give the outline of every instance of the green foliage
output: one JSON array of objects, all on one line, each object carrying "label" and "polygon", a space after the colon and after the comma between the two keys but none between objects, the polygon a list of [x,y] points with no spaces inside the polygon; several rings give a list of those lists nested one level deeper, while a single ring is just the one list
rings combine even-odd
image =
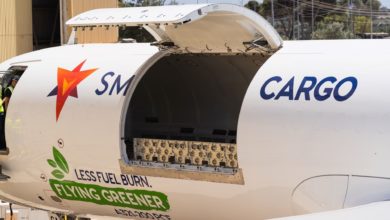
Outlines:
[{"label": "green foliage", "polygon": [[143,0],[141,3],[142,6],[158,6],[163,5],[165,4],[165,0]]},{"label": "green foliage", "polygon": [[379,0],[367,0],[362,0],[363,3],[365,8],[368,9],[371,7],[371,1],[372,1],[372,9],[375,10],[379,10],[381,6],[381,4]]},{"label": "green foliage", "polygon": [[128,3],[122,0],[118,0],[118,7],[132,7],[135,5],[131,3]]},{"label": "green foliage", "polygon": [[172,5],[178,5],[179,4],[176,0],[172,0],[167,4]]},{"label": "green foliage", "polygon": [[370,27],[371,29],[371,19],[369,17],[363,16],[355,16],[354,19],[354,32],[357,33],[364,33],[371,32]]},{"label": "green foliage", "polygon": [[[333,14],[335,15],[329,15],[324,17],[322,21],[318,23],[316,31],[313,33],[312,38],[315,39],[345,39],[356,38],[355,33],[366,33],[371,31],[370,29],[371,19],[366,16],[355,16],[350,19],[354,22],[349,22],[349,17],[346,15]],[[347,28],[348,23],[351,25]]]},{"label": "green foliage", "polygon": [[261,11],[260,11],[262,7],[261,6],[266,3],[260,4],[259,2],[251,0],[250,2],[249,0],[247,4],[245,4],[245,7],[261,14]]},{"label": "green foliage", "polygon": [[126,38],[130,38],[135,40],[138,42],[154,42],[155,40],[153,36],[147,31],[143,28],[137,27],[127,27],[124,29],[120,29],[119,32],[119,37],[122,39]]},{"label": "green foliage", "polygon": [[[380,0],[352,0],[352,4],[350,0],[314,0],[314,10],[312,12],[311,1],[272,0],[265,0],[261,3],[255,0],[250,0],[245,6],[261,15],[269,21],[271,21],[272,11],[272,2],[274,10],[274,27],[283,39],[311,39],[313,36],[316,39],[324,39],[328,36],[331,39],[338,39],[343,37],[350,38],[355,38],[357,34],[371,32],[371,19],[369,15],[371,9],[375,12],[382,10]],[[149,33],[143,29],[133,28],[127,28],[124,30],[120,30],[120,38],[130,38],[134,39],[138,42],[153,42],[154,38]],[[170,0],[170,3],[165,0],[139,0],[136,5],[120,2],[120,7],[145,6],[152,6],[168,4],[177,4],[177,0]],[[390,31],[390,24],[386,24],[377,22],[374,31]],[[340,31],[340,33],[335,33],[335,30]],[[312,18],[314,22],[314,26],[312,26]],[[333,4],[335,11],[331,8]],[[334,30],[331,28],[337,28]]]},{"label": "green foliage", "polygon": [[[118,6],[121,7],[127,7],[144,6],[156,6],[165,5],[166,1],[164,0],[138,0],[136,4],[126,2],[119,0]],[[178,3],[174,0],[172,0],[169,4],[174,5]]]},{"label": "green foliage", "polygon": [[[371,7],[374,14],[374,20],[377,11],[382,10],[380,0],[352,0],[352,4],[350,0],[317,0],[313,1],[313,11],[311,1],[272,0],[265,0],[261,3],[251,0],[244,6],[260,14],[271,22],[272,10],[272,1],[274,10],[274,27],[282,37],[284,39],[310,39],[314,37],[317,39],[325,39],[329,36],[331,39],[348,38],[356,38],[356,34],[371,32],[371,19],[370,15]],[[389,25],[381,23],[382,27],[377,23],[373,31],[390,30]],[[312,26],[312,19],[314,22],[314,26]],[[335,33],[336,30],[341,33]],[[334,11],[332,8],[334,5]]]},{"label": "green foliage", "polygon": [[327,23],[327,24],[335,22],[340,23],[345,23],[349,20],[348,19],[347,15],[342,15],[337,14],[333,15],[325,16],[322,21],[323,23]]},{"label": "green foliage", "polygon": [[344,24],[339,22],[334,22],[328,23],[324,22],[320,22],[316,31],[312,33],[312,38],[315,39],[347,39],[354,38],[354,34],[344,28]]},{"label": "green foliage", "polygon": [[[153,36],[147,31],[143,28],[137,27],[127,27],[123,29],[121,27],[119,30],[119,38],[122,39],[133,39],[137,42],[154,42],[155,40]],[[165,5],[166,1],[167,0],[138,0],[136,4],[128,3],[126,3],[121,0],[119,0],[119,7],[125,7],[146,6],[154,6]],[[176,5],[179,3],[175,0],[170,0],[169,5]]]}]

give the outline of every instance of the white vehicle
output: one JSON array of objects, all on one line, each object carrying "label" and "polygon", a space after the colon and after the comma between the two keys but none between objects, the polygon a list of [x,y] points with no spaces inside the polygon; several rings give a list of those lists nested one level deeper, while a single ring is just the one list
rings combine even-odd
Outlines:
[{"label": "white vehicle", "polygon": [[76,44],[41,50],[15,57],[1,64],[0,71],[26,67],[11,98],[6,118],[6,138],[9,154],[0,156],[3,180],[0,184],[0,194],[4,200],[57,213],[68,213],[77,216],[88,214],[134,219],[264,219],[335,210],[346,208],[353,219],[358,219],[366,205],[379,204],[388,208],[386,200],[390,199],[390,98],[389,40],[291,41],[283,42],[275,30],[259,15],[245,8],[223,4],[205,4],[138,8],[100,9],[87,12],[70,19],[67,23],[74,28],[93,28],[97,26],[143,26],[157,39],[156,43]]}]

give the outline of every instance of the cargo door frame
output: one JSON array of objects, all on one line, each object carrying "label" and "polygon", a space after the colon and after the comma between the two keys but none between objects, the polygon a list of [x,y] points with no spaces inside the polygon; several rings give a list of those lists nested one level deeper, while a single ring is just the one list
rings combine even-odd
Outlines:
[{"label": "cargo door frame", "polygon": [[[207,54],[216,55],[259,54],[271,55],[283,46],[283,41],[274,28],[260,15],[246,8],[228,4],[203,4],[195,5],[120,8],[112,9],[97,9],[83,13],[69,20],[66,24],[74,28],[69,42],[75,42],[75,30],[80,29],[100,27],[119,27],[134,26],[143,27],[155,37],[157,41],[151,44],[161,49],[141,66],[135,73],[135,77],[130,85],[129,90],[124,100],[120,118],[120,134],[121,158],[119,162],[122,173],[126,174],[141,175],[160,177],[236,184],[243,185],[244,181],[243,173],[241,167],[236,167],[225,173],[226,167],[218,167],[211,171],[204,170],[199,166],[194,166],[188,170],[176,166],[168,168],[163,164],[151,167],[147,166],[148,162],[132,160],[128,157],[125,136],[126,118],[132,97],[137,86],[143,77],[154,64],[163,57],[173,53],[178,54]],[[217,145],[219,150],[227,147]]]}]

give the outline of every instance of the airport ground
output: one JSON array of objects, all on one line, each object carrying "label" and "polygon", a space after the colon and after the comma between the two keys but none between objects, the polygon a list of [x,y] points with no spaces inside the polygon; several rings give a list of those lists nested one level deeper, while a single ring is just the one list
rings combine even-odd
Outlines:
[{"label": "airport ground", "polygon": [[[0,220],[45,220],[51,220],[49,212],[43,210],[35,209],[30,208],[18,205],[12,205],[12,209],[13,215],[12,219],[11,218],[11,212],[10,208],[9,203],[2,201],[0,203]],[[96,216],[87,216],[86,215],[87,219],[94,220],[120,220],[117,218],[108,217]],[[62,217],[62,219],[67,220],[71,219],[70,218]]]}]

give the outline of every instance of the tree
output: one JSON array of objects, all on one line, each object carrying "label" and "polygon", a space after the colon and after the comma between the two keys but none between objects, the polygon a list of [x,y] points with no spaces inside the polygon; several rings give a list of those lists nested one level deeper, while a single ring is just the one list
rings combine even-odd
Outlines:
[{"label": "tree", "polygon": [[142,0],[141,3],[142,6],[158,6],[163,5],[165,4],[165,0]]},{"label": "tree", "polygon": [[[119,31],[119,38],[122,39],[130,38],[136,40],[136,42],[154,42],[155,40],[153,36],[147,31],[142,27],[141,27],[127,26],[129,27],[120,28]],[[145,6],[165,5],[165,0],[137,0],[129,1],[119,0],[119,7],[126,7]],[[173,0],[174,4],[175,4],[176,0]]]},{"label": "tree", "polygon": [[[165,4],[165,0],[135,0],[131,1],[119,0],[119,7],[126,7],[143,6],[158,6],[163,5]],[[174,4],[177,3],[175,2],[177,1],[173,0]]]},{"label": "tree", "polygon": [[132,7],[136,5],[136,1],[132,2],[123,0],[118,0],[118,7]]},{"label": "tree", "polygon": [[[264,0],[262,4],[252,0],[247,3],[245,7],[257,12],[270,21],[272,16],[271,1],[273,1],[274,11],[274,27],[283,38],[288,39],[294,39],[298,36],[297,34],[299,31],[299,39],[308,39],[312,38],[314,32],[318,29],[316,36],[321,32],[323,37],[328,27],[334,27],[345,33],[340,33],[339,36],[353,37],[353,33],[358,33],[371,32],[371,6],[374,16],[381,6],[379,0],[298,0]],[[331,38],[338,38],[336,35]],[[311,24],[314,20],[314,25]],[[332,24],[336,22],[338,24]],[[331,34],[327,36],[333,36]]]},{"label": "tree", "polygon": [[354,33],[366,33],[371,32],[371,19],[369,17],[365,16],[356,16],[355,15],[353,24],[354,28]]},{"label": "tree", "polygon": [[258,13],[260,13],[261,5],[259,2],[252,0],[250,2],[249,0],[247,4],[245,4],[245,7],[254,11]]},{"label": "tree", "polygon": [[178,5],[179,4],[176,0],[172,0],[167,4],[172,5]]},{"label": "tree", "polygon": [[312,38],[315,39],[345,39],[354,38],[354,34],[351,32],[347,30],[345,30],[344,24],[339,22],[335,22],[327,23],[323,21],[321,22],[320,22],[316,31],[312,33]]},{"label": "tree", "polygon": [[[275,27],[279,33],[283,38],[292,39],[293,35],[293,9],[292,11],[293,4],[291,0],[273,0],[274,6]],[[271,0],[264,0],[262,4],[260,4],[256,1],[249,1],[245,6],[250,9],[258,13],[268,20],[271,20],[272,13],[271,10]]]}]

